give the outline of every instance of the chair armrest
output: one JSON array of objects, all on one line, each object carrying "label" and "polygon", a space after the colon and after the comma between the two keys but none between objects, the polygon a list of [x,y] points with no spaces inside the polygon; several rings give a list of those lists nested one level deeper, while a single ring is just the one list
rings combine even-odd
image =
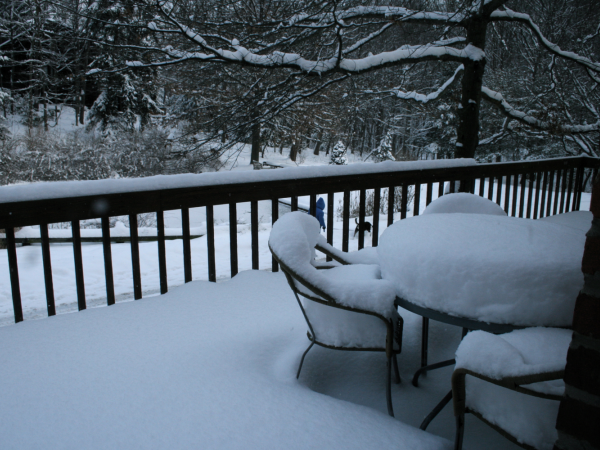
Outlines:
[{"label": "chair armrest", "polygon": [[500,386],[528,395],[555,400],[561,400],[562,396],[551,394],[546,394],[529,389],[520,386],[540,382],[561,379],[564,377],[564,370],[514,377],[506,377],[499,379],[494,379],[472,371],[463,368],[454,370],[452,377],[453,406],[455,417],[465,413],[466,406],[466,374]]}]

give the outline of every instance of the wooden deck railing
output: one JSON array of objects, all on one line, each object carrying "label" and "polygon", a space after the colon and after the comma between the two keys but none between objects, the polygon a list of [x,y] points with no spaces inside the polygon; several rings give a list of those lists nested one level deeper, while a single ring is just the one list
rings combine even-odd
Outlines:
[{"label": "wooden deck railing", "polygon": [[[48,315],[56,314],[48,232],[48,223],[71,221],[77,297],[79,311],[86,308],[81,244],[80,221],[98,217],[98,201],[105,205],[101,217],[107,304],[115,304],[109,217],[129,215],[134,299],[142,298],[137,214],[156,212],[160,287],[161,294],[168,292],[165,241],[164,210],[181,210],[183,240],[184,280],[192,282],[189,208],[206,207],[208,275],[209,281],[216,281],[216,263],[214,225],[214,205],[229,204],[229,216],[231,277],[238,273],[237,220],[236,204],[250,201],[252,269],[259,269],[258,232],[259,228],[258,201],[272,200],[272,223],[278,219],[278,199],[291,197],[291,210],[298,210],[298,196],[309,196],[311,213],[315,214],[317,195],[325,195],[327,199],[327,240],[333,245],[334,193],[343,192],[342,217],[343,221],[342,250],[347,252],[350,232],[350,200],[352,191],[359,191],[359,222],[364,223],[367,191],[373,192],[373,209],[378,212],[382,200],[381,189],[388,188],[388,226],[394,222],[394,188],[401,188],[400,219],[407,218],[409,187],[414,186],[414,204],[420,205],[421,187],[425,186],[426,205],[432,202],[434,183],[439,183],[439,195],[443,194],[444,183],[449,182],[450,192],[455,192],[458,181],[480,181],[477,194],[495,200],[509,215],[534,219],[579,209],[585,179],[596,174],[600,165],[600,159],[582,157],[522,162],[479,164],[468,166],[409,170],[405,164],[384,172],[304,177],[300,179],[266,180],[257,176],[257,181],[106,194],[79,196],[75,195],[41,200],[11,201],[0,198],[0,229],[5,229],[15,323],[23,320],[14,227],[39,225]],[[372,246],[378,244],[379,214],[373,214]],[[358,248],[364,247],[364,233],[358,233]],[[274,258],[271,263],[273,272],[279,270]],[[419,215],[419,208],[413,208],[412,215]]]}]

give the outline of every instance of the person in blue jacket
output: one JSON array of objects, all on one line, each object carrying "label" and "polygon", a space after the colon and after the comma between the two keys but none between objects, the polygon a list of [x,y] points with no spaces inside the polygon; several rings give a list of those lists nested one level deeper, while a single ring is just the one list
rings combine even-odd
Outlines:
[{"label": "person in blue jacket", "polygon": [[326,226],[324,220],[324,213],[325,203],[322,197],[320,198],[319,198],[316,204],[316,217],[318,220],[323,230],[325,230]]}]

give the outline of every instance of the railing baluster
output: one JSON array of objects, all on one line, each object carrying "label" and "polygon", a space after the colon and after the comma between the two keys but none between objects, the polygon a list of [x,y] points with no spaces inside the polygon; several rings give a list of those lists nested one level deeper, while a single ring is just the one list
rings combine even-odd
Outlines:
[{"label": "railing baluster", "polygon": [[543,172],[543,183],[541,189],[541,196],[539,214],[539,218],[543,218],[544,217],[545,209],[545,205],[547,192],[548,178],[549,174],[547,171]]},{"label": "railing baluster", "polygon": [[251,244],[252,270],[259,270],[259,244],[258,229],[259,225],[258,220],[258,202],[254,200],[250,202],[251,206]]},{"label": "railing baluster", "polygon": [[80,224],[79,219],[71,222],[73,242],[74,262],[78,303],[78,307],[79,311],[86,309],[86,302],[84,278],[81,243],[80,228]]},{"label": "railing baluster", "polygon": [[520,184],[519,209],[519,217],[522,218],[524,217],[525,197],[525,190],[527,182],[527,176],[524,172],[523,174],[521,174]]},{"label": "railing baluster", "polygon": [[20,286],[18,272],[18,268],[14,228],[8,226],[5,230],[10,278],[13,304],[14,318],[16,323],[23,321],[23,313],[21,299]]},{"label": "railing baluster", "polygon": [[168,292],[167,274],[166,255],[165,236],[164,215],[164,211],[160,210],[156,213],[157,217],[157,232],[158,250],[159,268],[160,290],[161,294],[164,294]]},{"label": "railing baluster", "polygon": [[469,193],[474,194],[475,194],[475,178],[472,178],[469,183]]},{"label": "railing baluster", "polygon": [[479,177],[479,194],[477,194],[481,197],[484,197],[485,187],[485,177],[481,177],[480,179]]},{"label": "railing baluster", "polygon": [[567,179],[568,173],[567,169],[564,169],[562,174],[561,191],[560,202],[559,213],[561,214],[566,211],[564,209],[565,205],[565,199],[567,187]]},{"label": "railing baluster", "polygon": [[309,199],[310,199],[309,204],[309,214],[315,217],[316,217],[316,194],[310,194]]},{"label": "railing baluster", "polygon": [[577,169],[577,173],[578,177],[577,179],[576,190],[577,194],[575,199],[574,202],[574,210],[580,211],[580,205],[581,197],[583,189],[583,184],[585,173],[585,169],[583,165],[579,165]]},{"label": "railing baluster", "polygon": [[408,185],[405,183],[402,184],[401,193],[401,219],[405,219],[407,215],[408,190]]},{"label": "railing baluster", "polygon": [[40,226],[41,243],[43,264],[44,275],[47,306],[48,316],[54,316],[56,313],[54,292],[53,285],[52,271],[50,249],[49,241],[48,224],[43,222]]},{"label": "railing baluster", "polygon": [[501,206],[502,188],[503,180],[503,176],[499,176],[497,180],[498,180],[496,194],[496,202],[498,206]]},{"label": "railing baluster", "polygon": [[549,177],[548,190],[547,194],[548,194],[546,209],[546,217],[551,215],[552,198],[553,194],[553,186],[555,173],[554,169],[549,172]]},{"label": "railing baluster", "polygon": [[494,178],[495,177],[489,177],[488,180],[488,200],[492,201],[493,199]]},{"label": "railing baluster", "polygon": [[192,281],[192,265],[191,254],[190,231],[190,227],[189,208],[181,208],[182,231],[183,251],[184,275],[184,282],[187,283]]},{"label": "railing baluster", "polygon": [[214,212],[213,205],[207,205],[205,210],[206,220],[207,244],[208,281],[212,282],[216,282],[216,272],[215,249],[214,219]]},{"label": "railing baluster", "polygon": [[373,214],[372,239],[372,246],[377,248],[378,244],[379,224],[380,218],[381,196],[381,188],[375,188],[374,191]]},{"label": "railing baluster", "polygon": [[298,209],[298,197],[296,196],[292,196],[291,199],[291,211],[297,211]]},{"label": "railing baluster", "polygon": [[394,210],[395,198],[394,200],[395,192],[395,187],[389,187],[388,190],[388,221],[387,225],[388,227],[392,225],[394,220]]},{"label": "railing baluster", "polygon": [[[230,270],[232,279],[238,272],[238,260],[237,237],[237,207],[236,203],[232,202],[229,205],[229,220],[230,242]],[[293,197],[292,199],[292,207],[293,205]],[[296,200],[296,207],[297,205],[297,198]]]},{"label": "railing baluster", "polygon": [[534,208],[533,215],[533,219],[537,219],[538,217],[539,206],[540,190],[542,174],[541,172],[537,172],[536,175],[536,182],[535,195]]},{"label": "railing baluster", "polygon": [[344,252],[348,252],[349,246],[349,222],[350,200],[350,191],[344,191],[343,196],[343,232],[342,249]]},{"label": "railing baluster", "polygon": [[531,173],[527,175],[529,180],[528,187],[528,194],[527,207],[526,218],[531,218],[532,204],[532,198],[534,186],[534,175],[535,174]]},{"label": "railing baluster", "polygon": [[[278,219],[279,213],[278,199],[274,197],[271,201],[271,203],[272,227]],[[278,272],[279,268],[278,263],[275,257],[272,254],[272,269],[271,267],[272,272]]]},{"label": "railing baluster", "polygon": [[[568,184],[566,201],[565,212],[568,212],[572,210],[571,207],[571,198],[573,191],[573,187],[575,175],[575,168],[571,168],[569,172],[568,178],[569,178]],[[575,199],[573,196],[573,206],[575,203]]]},{"label": "railing baluster", "polygon": [[[327,194],[327,242],[331,245],[333,245],[334,223],[334,206],[335,199],[334,194],[335,193],[331,192]],[[331,261],[332,259],[332,258],[328,256],[325,261]]]},{"label": "railing baluster", "polygon": [[419,215],[420,207],[420,202],[421,184],[417,183],[414,187],[415,191],[414,190],[413,209],[413,216],[417,216]]},{"label": "railing baluster", "polygon": [[426,208],[432,201],[432,194],[433,186],[431,182],[429,182],[428,184],[427,182],[426,201]]},{"label": "railing baluster", "polygon": [[558,211],[558,207],[560,200],[560,187],[561,183],[562,171],[557,169],[556,182],[554,199],[553,210],[553,215],[556,215]]},{"label": "railing baluster", "polygon": [[511,216],[516,217],[518,192],[519,188],[519,175],[517,172],[515,175],[514,173],[513,188],[512,199]]},{"label": "railing baluster", "polygon": [[444,194],[445,181],[439,181],[438,184],[438,198],[442,197]]},{"label": "railing baluster", "polygon": [[110,236],[110,228],[109,217],[103,216],[101,219],[103,252],[104,256],[105,277],[107,301],[108,306],[115,304],[114,282],[113,275],[112,258]]},{"label": "railing baluster", "polygon": [[504,210],[508,216],[509,213],[510,195],[511,179],[511,175],[507,175],[506,177],[505,184],[505,193],[504,206]]},{"label": "railing baluster", "polygon": [[364,248],[364,226],[366,210],[366,190],[362,188],[359,192],[359,217],[358,222],[359,226],[358,247],[359,250]]},{"label": "railing baluster", "polygon": [[456,180],[450,180],[449,183],[449,192],[451,193],[455,193],[456,189]]},{"label": "railing baluster", "polygon": [[141,273],[140,266],[139,247],[137,214],[129,214],[130,238],[132,265],[133,284],[134,292],[134,299],[138,300],[142,298]]}]

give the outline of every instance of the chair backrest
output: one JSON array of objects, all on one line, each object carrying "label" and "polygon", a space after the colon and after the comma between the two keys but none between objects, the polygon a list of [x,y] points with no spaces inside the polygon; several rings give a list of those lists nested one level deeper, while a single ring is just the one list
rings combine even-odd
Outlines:
[{"label": "chair backrest", "polygon": [[388,318],[393,316],[395,293],[392,283],[380,278],[379,266],[370,264],[354,265],[342,267],[336,267],[326,270],[318,270],[315,264],[315,247],[321,240],[319,222],[312,216],[299,212],[293,212],[283,216],[274,224],[269,240],[269,248],[288,277],[288,281],[295,292],[309,299],[341,308]]},{"label": "chair backrest", "polygon": [[[286,214],[280,218],[273,226],[269,239],[269,248],[288,278],[290,285],[295,292],[298,288],[291,278],[309,289],[330,304],[335,304],[335,300],[327,288],[325,277],[320,275],[318,270],[314,265],[315,255],[315,248],[320,236],[320,227],[316,218],[299,211]],[[317,297],[312,300],[321,301]],[[304,297],[306,292],[300,292]]]}]

